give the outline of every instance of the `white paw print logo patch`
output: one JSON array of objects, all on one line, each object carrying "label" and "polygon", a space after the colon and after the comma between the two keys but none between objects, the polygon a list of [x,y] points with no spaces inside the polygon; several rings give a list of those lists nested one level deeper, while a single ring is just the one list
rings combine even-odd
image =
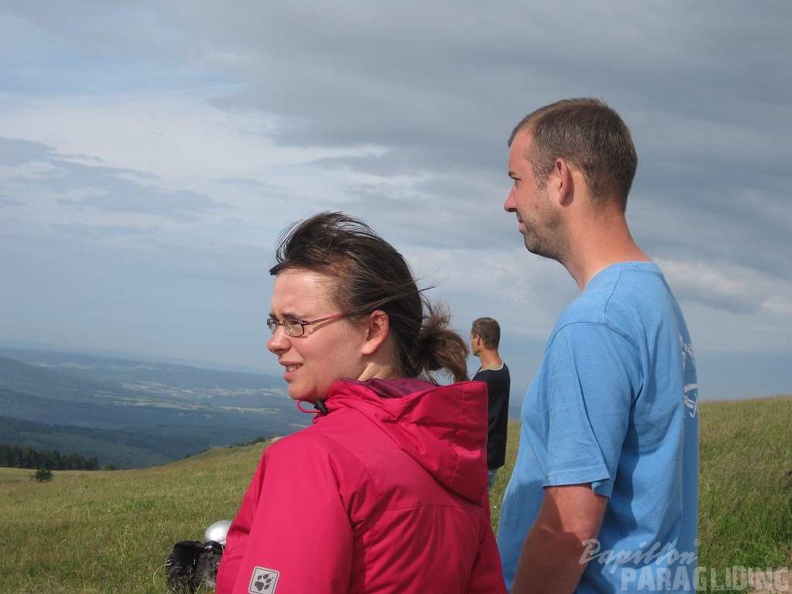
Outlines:
[{"label": "white paw print logo patch", "polygon": [[271,569],[260,567],[255,567],[251,579],[248,592],[251,594],[274,594],[279,576],[279,572]]}]

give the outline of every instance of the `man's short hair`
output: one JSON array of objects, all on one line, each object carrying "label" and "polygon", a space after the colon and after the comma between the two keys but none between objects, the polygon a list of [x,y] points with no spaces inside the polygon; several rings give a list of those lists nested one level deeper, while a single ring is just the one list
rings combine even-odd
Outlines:
[{"label": "man's short hair", "polygon": [[588,98],[564,99],[540,108],[529,114],[515,127],[508,142],[509,147],[517,134],[526,131],[532,136],[532,151],[524,157],[531,161],[534,176],[539,184],[543,185],[553,168],[557,158],[562,158],[579,169],[589,187],[593,202],[611,198],[618,200],[622,211],[626,210],[627,198],[637,169],[638,157],[629,129],[617,112],[600,100]]},{"label": "man's short hair", "polygon": [[500,327],[498,322],[494,319],[490,317],[482,317],[475,320],[472,325],[471,335],[478,336],[482,339],[487,349],[498,349],[500,338]]}]

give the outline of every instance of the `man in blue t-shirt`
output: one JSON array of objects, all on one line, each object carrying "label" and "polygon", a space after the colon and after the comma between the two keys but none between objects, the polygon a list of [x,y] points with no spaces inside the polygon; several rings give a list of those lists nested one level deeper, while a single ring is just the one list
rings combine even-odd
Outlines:
[{"label": "man in blue t-shirt", "polygon": [[637,166],[637,155],[628,128],[616,112],[597,99],[572,99],[553,103],[531,113],[517,125],[510,138],[509,173],[514,185],[503,207],[516,215],[528,251],[564,264],[582,292],[563,312],[547,340],[544,360],[524,399],[518,457],[502,504],[498,540],[507,585],[513,594],[532,592],[584,592],[695,591],[696,582],[698,451],[697,380],[690,337],[682,313],[661,272],[632,239],[625,216],[627,198]]}]

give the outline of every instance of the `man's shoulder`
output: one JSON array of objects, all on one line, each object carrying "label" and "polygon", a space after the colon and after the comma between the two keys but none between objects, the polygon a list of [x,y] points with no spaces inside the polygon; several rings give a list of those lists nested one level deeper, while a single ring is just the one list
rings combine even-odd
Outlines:
[{"label": "man's shoulder", "polygon": [[558,319],[553,334],[565,327],[576,324],[598,324],[618,327],[626,322],[629,326],[637,319],[641,319],[653,313],[652,304],[668,303],[673,301],[673,297],[658,266],[649,262],[628,262],[613,265],[598,273],[589,283],[583,292],[566,307]]},{"label": "man's shoulder", "polygon": [[502,376],[506,376],[510,375],[509,370],[505,362],[503,362],[502,365],[497,368],[480,368],[475,374],[472,379],[475,381],[484,381],[488,378]]}]

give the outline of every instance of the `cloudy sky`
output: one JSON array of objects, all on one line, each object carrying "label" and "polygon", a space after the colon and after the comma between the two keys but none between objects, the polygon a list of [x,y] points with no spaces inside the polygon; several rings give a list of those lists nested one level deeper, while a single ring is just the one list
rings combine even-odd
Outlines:
[{"label": "cloudy sky", "polygon": [[641,160],[627,213],[636,239],[662,266],[685,311],[697,351],[701,399],[740,398],[792,392],[792,287],[790,169],[792,146],[792,4],[784,0],[755,3],[726,0],[682,1],[532,2],[305,0],[79,0],[5,0],[0,8],[0,341],[6,345],[49,345],[116,354],[138,354],[280,373],[265,346],[271,281],[267,273],[278,234],[291,222],[322,210],[343,210],[363,218],[406,255],[431,298],[451,305],[455,326],[466,335],[475,316],[495,316],[503,326],[502,354],[512,368],[515,398],[521,396],[540,363],[545,339],[561,309],[578,293],[562,266],[525,252],[514,217],[501,209],[508,190],[506,141],[517,120],[538,106],[568,96],[595,96],[615,106],[631,127]]}]

